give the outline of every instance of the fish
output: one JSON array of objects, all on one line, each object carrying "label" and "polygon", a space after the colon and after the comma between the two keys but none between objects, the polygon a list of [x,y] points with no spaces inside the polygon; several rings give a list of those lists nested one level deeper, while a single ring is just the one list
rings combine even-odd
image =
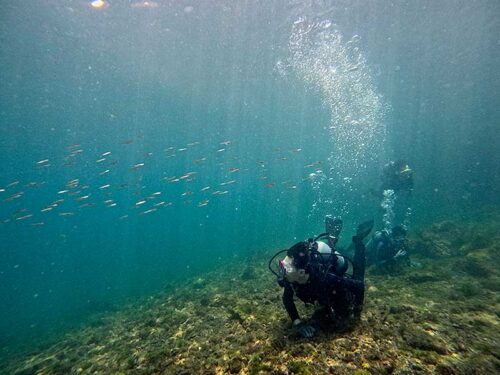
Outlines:
[{"label": "fish", "polygon": [[200,163],[206,161],[207,158],[205,157],[202,158],[193,160],[193,162],[198,163]]},{"label": "fish", "polygon": [[222,145],[226,145],[227,146],[228,145],[232,143],[230,142],[232,141],[226,140],[219,143]]},{"label": "fish", "polygon": [[20,192],[16,193],[4,199],[4,201],[12,201],[19,198],[23,196],[24,192]]},{"label": "fish", "polygon": [[149,209],[140,213],[142,215],[144,215],[157,211],[157,208],[152,208],[150,209]]},{"label": "fish", "polygon": [[232,184],[236,182],[236,180],[231,180],[229,181],[220,183],[219,185],[222,186],[228,185]]},{"label": "fish", "polygon": [[110,171],[108,168],[107,170],[100,172],[99,175],[101,175],[101,176],[106,174],[110,172]]},{"label": "fish", "polygon": [[211,188],[210,186],[205,186],[207,187],[203,187],[202,189],[199,190],[201,191],[205,191]]},{"label": "fish", "polygon": [[198,204],[198,207],[202,207],[208,205],[209,201],[210,200],[202,200],[204,201],[200,201]]},{"label": "fish", "polygon": [[112,152],[108,151],[101,154],[103,155],[100,156],[104,157],[110,155],[111,153]]},{"label": "fish", "polygon": [[74,213],[72,212],[63,212],[59,213],[59,216],[67,217],[68,216],[74,216]]},{"label": "fish", "polygon": [[105,161],[106,159],[107,158],[102,158],[97,160],[96,159],[96,163],[101,163]]},{"label": "fish", "polygon": [[99,189],[105,189],[110,187],[110,184],[107,184],[100,186]]},{"label": "fish", "polygon": [[134,165],[133,164],[132,169],[138,169],[144,167],[145,164],[143,163],[138,163]]},{"label": "fish", "polygon": [[182,152],[187,150],[187,148],[180,148],[176,151]]},{"label": "fish", "polygon": [[20,217],[17,217],[16,220],[21,221],[19,220],[24,220],[32,217],[34,215],[32,214],[28,214]]},{"label": "fish", "polygon": [[226,194],[229,192],[227,191],[215,190],[217,191],[212,192],[212,195],[221,195]]},{"label": "fish", "polygon": [[145,201],[147,200],[141,200],[137,202],[136,201],[135,206],[139,206],[147,202]]},{"label": "fish", "polygon": [[189,172],[185,174],[182,176],[178,178],[180,179],[184,179],[188,178],[197,173],[198,172]]},{"label": "fish", "polygon": [[86,195],[76,198],[76,201],[81,201],[89,198],[91,196],[89,195]]},{"label": "fish", "polygon": [[53,207],[47,207],[43,209],[41,209],[41,212],[47,212],[53,210]]},{"label": "fish", "polygon": [[229,171],[229,173],[235,173],[241,170],[240,169],[240,168],[230,168]]},{"label": "fish", "polygon": [[219,153],[225,151],[225,148],[220,148],[222,149],[218,149],[217,152]]},{"label": "fish", "polygon": [[201,143],[197,141],[189,143],[188,142],[187,146],[192,147]]},{"label": "fish", "polygon": [[17,179],[16,181],[14,181],[10,183],[7,185],[6,184],[6,188],[13,187],[11,186],[15,186],[20,183],[19,182]]},{"label": "fish", "polygon": [[58,194],[63,194],[69,192],[69,190],[61,190],[56,193]]},{"label": "fish", "polygon": [[45,160],[41,160],[36,163],[36,164],[40,165],[49,163],[49,159],[43,159]]}]

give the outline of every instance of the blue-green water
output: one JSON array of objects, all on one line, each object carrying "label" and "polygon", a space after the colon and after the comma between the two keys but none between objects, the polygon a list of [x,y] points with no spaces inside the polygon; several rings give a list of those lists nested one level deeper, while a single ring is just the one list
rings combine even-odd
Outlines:
[{"label": "blue-green water", "polygon": [[0,342],[3,346],[35,337],[39,339],[75,326],[96,312],[104,311],[129,298],[148,295],[170,283],[205,271],[236,257],[242,258],[265,249],[281,248],[320,231],[324,214],[342,215],[351,229],[359,220],[374,216],[380,224],[379,201],[368,192],[378,187],[382,165],[393,158],[405,158],[416,172],[411,221],[412,228],[441,217],[498,202],[500,177],[499,96],[499,4],[495,1],[371,1],[210,1],[106,2],[98,9],[88,1],[40,1],[36,2],[3,2],[0,18],[0,149],[1,153],[0,198]]}]

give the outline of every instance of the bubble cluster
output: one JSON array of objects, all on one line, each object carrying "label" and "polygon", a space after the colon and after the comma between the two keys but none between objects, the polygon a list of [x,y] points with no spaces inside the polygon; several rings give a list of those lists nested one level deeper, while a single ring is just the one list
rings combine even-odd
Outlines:
[{"label": "bubble cluster", "polygon": [[384,228],[387,233],[391,233],[395,217],[394,207],[396,198],[394,190],[389,189],[383,191],[383,197],[381,205],[383,212],[383,220]]},{"label": "bubble cluster", "polygon": [[360,42],[359,35],[345,41],[340,32],[330,20],[310,21],[305,18],[300,18],[294,23],[289,41],[290,56],[286,63],[280,62],[277,71],[284,72],[284,65],[308,85],[320,91],[324,106],[330,111],[330,122],[328,126],[328,136],[332,145],[329,157],[329,168],[326,178],[322,179],[324,185],[322,190],[335,197],[332,201],[334,207],[324,207],[329,210],[333,209],[345,213],[349,208],[349,194],[358,188],[371,170],[378,170],[383,153],[385,140],[385,124],[384,120],[387,110],[380,95],[376,91],[368,66],[359,46]]}]

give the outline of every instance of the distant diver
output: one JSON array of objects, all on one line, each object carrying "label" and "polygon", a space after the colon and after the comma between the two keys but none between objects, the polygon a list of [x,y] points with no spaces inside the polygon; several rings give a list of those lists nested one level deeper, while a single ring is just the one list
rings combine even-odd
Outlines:
[{"label": "distant diver", "polygon": [[381,177],[382,181],[380,189],[381,194],[386,190],[392,190],[395,194],[399,195],[404,194],[410,194],[413,190],[414,185],[413,178],[413,170],[409,166],[407,162],[403,160],[399,160],[395,161],[391,161],[384,166]]},{"label": "distant diver", "polygon": [[[342,227],[342,220],[328,216],[325,219],[326,232],[316,237],[297,243],[288,249],[279,252],[273,256],[269,262],[269,268],[277,277],[277,282],[284,290],[282,301],[294,328],[302,337],[309,338],[315,335],[316,329],[314,324],[301,320],[294,302],[294,295],[307,304],[319,303],[323,308],[316,313],[321,313],[329,324],[344,321],[349,318],[359,319],[363,308],[365,287],[364,283],[365,265],[365,246],[362,240],[369,234],[373,227],[373,220],[362,223],[358,226],[356,234],[352,238],[352,243],[354,247],[354,256],[352,261],[335,250],[335,246]],[[277,272],[272,269],[272,262],[279,255],[284,252],[288,255],[278,263],[281,271]],[[352,263],[353,270],[352,275],[347,275],[348,262]]]},{"label": "distant diver", "polygon": [[400,225],[393,227],[390,232],[385,229],[377,230],[366,245],[366,256],[367,264],[375,267],[377,271],[386,273],[387,272],[398,271],[404,266],[410,264],[409,257],[409,247],[407,237],[407,231]]}]

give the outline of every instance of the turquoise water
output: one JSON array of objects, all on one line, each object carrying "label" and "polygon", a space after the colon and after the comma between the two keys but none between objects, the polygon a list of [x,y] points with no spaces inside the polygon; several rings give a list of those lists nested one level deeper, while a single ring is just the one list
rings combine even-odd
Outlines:
[{"label": "turquoise water", "polygon": [[498,202],[500,177],[499,106],[498,2],[489,1],[354,2],[249,1],[179,2],[105,2],[99,8],[86,1],[5,2],[0,17],[0,149],[2,153],[0,181],[0,298],[0,344],[9,345],[35,337],[40,340],[78,325],[94,313],[117,308],[121,302],[161,290],[165,284],[201,273],[227,261],[267,249],[280,249],[320,231],[324,214],[341,215],[351,228],[362,219],[373,217],[381,223],[380,202],[369,193],[378,187],[381,168],[390,159],[405,158],[416,172],[410,230],[428,221]]}]

